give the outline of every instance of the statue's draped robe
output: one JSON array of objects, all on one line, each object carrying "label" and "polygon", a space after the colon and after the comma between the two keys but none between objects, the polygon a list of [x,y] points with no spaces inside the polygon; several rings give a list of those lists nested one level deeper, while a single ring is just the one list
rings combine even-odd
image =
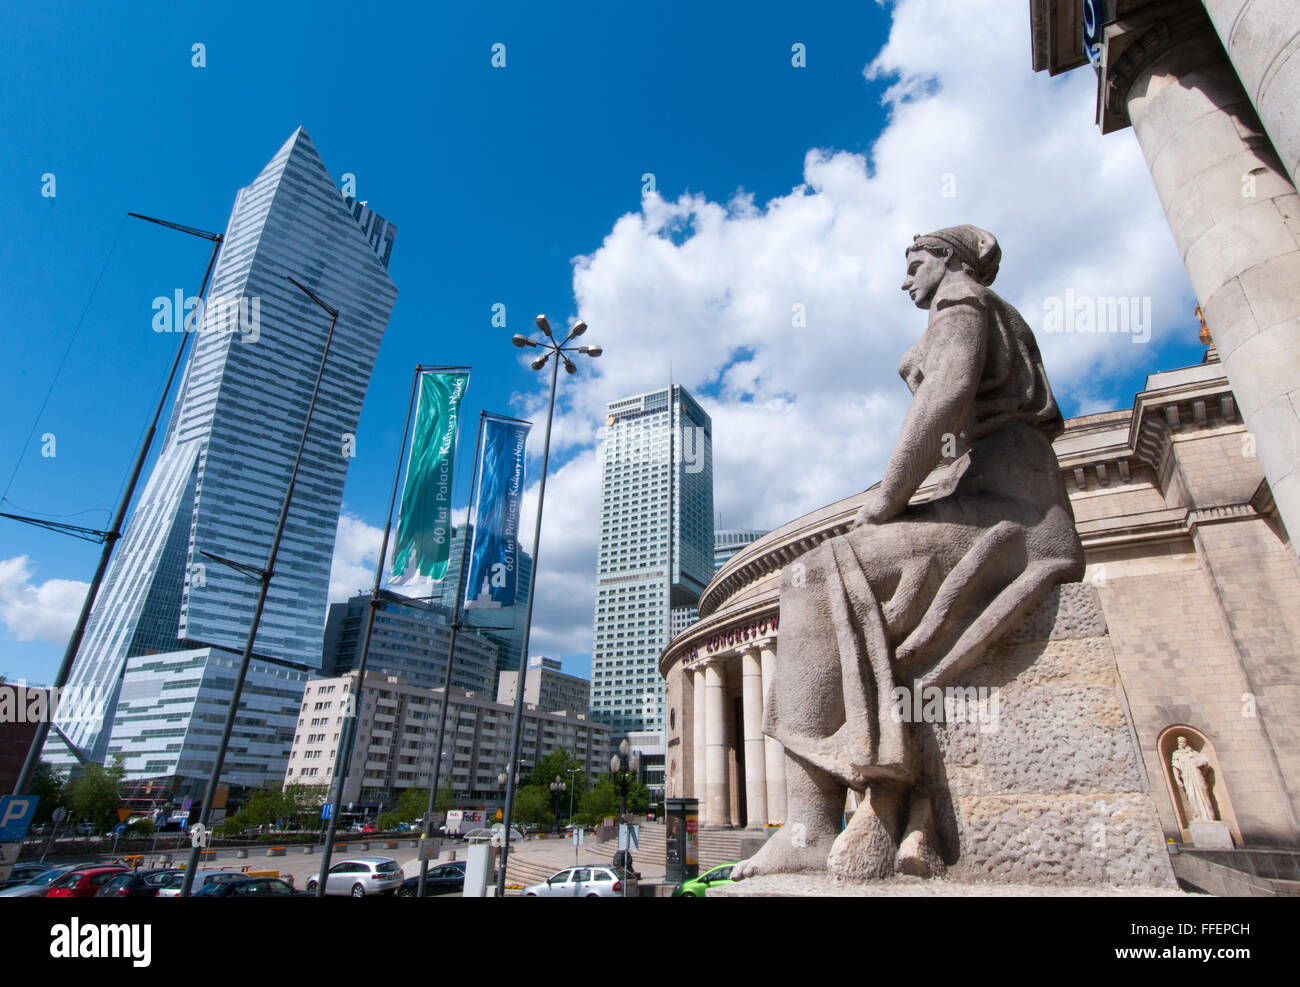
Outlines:
[{"label": "statue's draped robe", "polygon": [[905,721],[896,712],[894,687],[944,685],[971,666],[995,638],[1037,605],[1053,584],[1082,577],[1083,554],[1050,440],[1064,428],[1033,335],[1014,307],[965,274],[946,276],[932,303],[927,330],[901,363],[899,372],[915,393],[926,379],[927,357],[943,347],[982,341],[969,357],[983,363],[959,436],[969,450],[950,466],[934,497],[881,524],[864,524],[821,544],[785,568],[781,592],[781,639],[775,685],[769,693],[763,729],[795,757],[844,785],[861,791],[876,778],[912,779],[917,768]]}]

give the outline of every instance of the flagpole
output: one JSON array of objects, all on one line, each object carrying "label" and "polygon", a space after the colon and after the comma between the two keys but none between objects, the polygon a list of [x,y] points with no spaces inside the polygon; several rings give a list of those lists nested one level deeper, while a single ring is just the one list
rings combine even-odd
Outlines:
[{"label": "flagpole", "polygon": [[[444,695],[439,715],[431,776],[431,783],[423,833],[425,841],[431,839],[432,818],[434,813],[439,782],[443,743],[450,698],[455,646],[460,625],[460,605],[464,592],[466,565],[471,546],[468,537],[470,518],[474,517],[474,507],[476,502],[478,473],[481,468],[481,453],[485,413],[481,409],[476,442],[474,466],[471,475],[471,496],[464,525],[465,538],[455,595],[444,679]],[[429,862],[427,856],[422,852],[420,862],[420,875],[416,895],[422,898],[425,894]]]},{"label": "flagpole", "polygon": [[363,634],[356,686],[352,694],[353,712],[346,719],[344,740],[335,759],[334,795],[331,804],[316,891],[317,898],[324,895],[344,789],[352,758],[358,720],[361,714],[361,702],[369,648],[376,611],[379,606],[379,593],[391,530],[392,517],[397,496],[417,392],[422,373],[434,369],[417,365],[414,370],[412,386],[390,501],[367,612],[367,618]]}]

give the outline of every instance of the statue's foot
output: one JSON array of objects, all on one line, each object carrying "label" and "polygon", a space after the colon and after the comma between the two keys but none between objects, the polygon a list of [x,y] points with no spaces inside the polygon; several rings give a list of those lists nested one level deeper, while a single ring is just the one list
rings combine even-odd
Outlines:
[{"label": "statue's foot", "polygon": [[854,814],[847,827],[834,841],[827,863],[827,873],[838,879],[863,880],[881,880],[894,874],[899,847],[899,837],[907,807],[907,787],[898,783],[882,782],[874,784]]},{"label": "statue's foot", "polygon": [[938,851],[930,800],[928,796],[913,793],[906,832],[896,854],[894,868],[896,873],[921,877],[939,877],[945,872],[945,865]]},{"label": "statue's foot", "polygon": [[732,871],[732,880],[739,880],[774,873],[793,873],[825,870],[828,853],[832,845],[832,838],[828,836],[821,839],[809,839],[808,828],[800,823],[795,822],[784,824],[777,833],[770,837],[762,849],[758,853],[737,865]]}]

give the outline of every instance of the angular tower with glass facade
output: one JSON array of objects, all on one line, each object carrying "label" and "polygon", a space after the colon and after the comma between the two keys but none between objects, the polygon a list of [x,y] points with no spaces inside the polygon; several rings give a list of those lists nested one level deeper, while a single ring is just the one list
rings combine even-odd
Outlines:
[{"label": "angular tower with glass facade", "polygon": [[672,611],[694,606],[714,571],[713,483],[711,418],[682,386],[674,386],[609,403],[604,453],[600,534],[592,664],[592,715],[610,726],[612,741],[630,733],[664,731],[664,683],[658,672],[658,659],[670,637]]},{"label": "angular tower with glass facade", "polygon": [[[61,706],[56,723],[85,756],[96,761],[135,751],[132,776],[175,765],[165,751],[188,746],[188,732],[220,728],[195,724],[167,706],[167,681],[132,681],[127,673],[129,659],[202,649],[242,651],[258,590],[257,580],[203,556],[204,551],[259,569],[266,561],[329,330],[331,318],[287,278],[294,278],[339,312],[284,536],[255,646],[256,655],[305,670],[318,667],[337,521],[350,453],[368,382],[397,292],[387,270],[396,230],[386,220],[339,192],[305,130],[299,127],[252,183],[239,191],[157,460],[99,593],[69,681],[71,701]],[[283,712],[260,711],[256,718],[265,732],[298,707],[285,698]],[[66,747],[52,735],[44,753],[52,763],[72,763]],[[139,738],[155,735],[172,737],[144,761]],[[129,699],[130,722],[119,722],[119,699]]]}]

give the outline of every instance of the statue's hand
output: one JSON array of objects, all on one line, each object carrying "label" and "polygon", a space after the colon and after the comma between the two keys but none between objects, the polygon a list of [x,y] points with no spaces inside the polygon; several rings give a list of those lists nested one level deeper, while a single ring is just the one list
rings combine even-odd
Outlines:
[{"label": "statue's hand", "polygon": [[855,528],[863,525],[882,523],[888,520],[893,516],[894,512],[886,497],[882,487],[878,486],[867,492],[866,497],[855,518],[853,524]]}]

